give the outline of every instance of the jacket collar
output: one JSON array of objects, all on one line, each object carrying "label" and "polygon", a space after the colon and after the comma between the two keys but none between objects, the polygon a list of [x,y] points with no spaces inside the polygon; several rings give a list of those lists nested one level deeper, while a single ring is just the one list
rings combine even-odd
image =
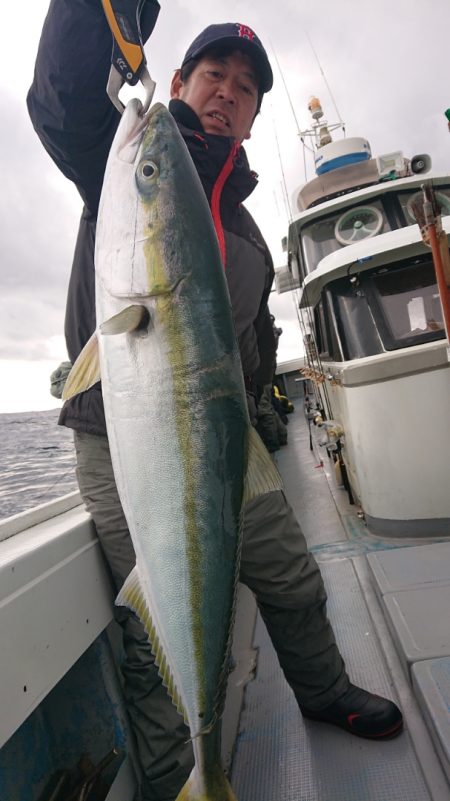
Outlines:
[{"label": "jacket collar", "polygon": [[[169,101],[169,110],[174,118],[187,145],[209,200],[213,187],[228,156],[235,143],[235,138],[205,133],[198,116],[183,100],[173,99]],[[241,146],[235,158],[233,170],[228,179],[224,188],[224,195],[226,199],[237,204],[243,202],[251,193],[258,183],[256,174],[250,169],[244,148]]]}]

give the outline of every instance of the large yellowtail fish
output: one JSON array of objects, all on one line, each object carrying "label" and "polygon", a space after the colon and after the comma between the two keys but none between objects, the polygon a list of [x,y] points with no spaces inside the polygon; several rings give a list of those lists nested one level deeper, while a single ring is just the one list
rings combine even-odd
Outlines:
[{"label": "large yellowtail fish", "polygon": [[87,388],[101,377],[108,434],[116,482],[136,553],[136,565],[116,600],[136,612],[147,631],[159,670],[170,695],[190,728],[195,757],[194,771],[178,796],[178,801],[236,801],[220,763],[220,719],[226,690],[239,562],[243,507],[253,496],[280,488],[280,479],[267,452],[249,422],[244,385],[226,281],[207,199],[192,161],[174,121],[164,106],[156,105],[141,119],[139,101],[128,103],[113,143],[105,173],[96,237],[96,309],[98,329],[78,359],[66,384],[65,398]]}]

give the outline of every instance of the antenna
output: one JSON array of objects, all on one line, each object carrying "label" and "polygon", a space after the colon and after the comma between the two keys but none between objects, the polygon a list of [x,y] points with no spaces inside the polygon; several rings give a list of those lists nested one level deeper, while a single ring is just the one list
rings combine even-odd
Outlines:
[{"label": "antenna", "polygon": [[302,134],[300,128],[295,111],[288,88],[285,80],[284,75],[279,62],[273,43],[269,39],[274,56],[277,66],[281,76],[282,80],[289,102],[294,119],[299,136]]},{"label": "antenna", "polygon": [[310,36],[306,30],[305,33],[323,78],[336,111],[339,122],[335,123],[328,123],[324,116],[320,101],[316,96],[311,97],[308,104],[308,108],[314,121],[311,128],[300,132],[303,144],[306,137],[314,142],[315,149],[313,150],[315,163],[317,166],[317,153],[319,149],[333,142],[332,131],[341,128],[345,138],[345,124],[342,119],[335,100],[325,74],[313,45]]},{"label": "antenna", "polygon": [[275,122],[275,118],[273,112],[273,106],[271,105],[273,127],[274,129],[274,134],[276,143],[282,177],[281,185],[283,190],[283,199],[286,207],[288,219],[291,220],[292,218],[292,212],[291,210],[288,196],[286,180],[284,170],[276,127]]},{"label": "antenna", "polygon": [[[305,183],[307,182],[307,169],[305,148],[314,154],[314,149],[306,143],[298,121],[289,90],[285,80],[283,71],[279,62],[275,48],[271,40],[269,40],[270,45],[282,80],[291,109],[298,135],[302,143],[303,157],[303,164]],[[280,160],[281,162],[281,155]]]},{"label": "antenna", "polygon": [[312,42],[308,32],[306,31],[305,33],[318,65],[320,71],[324,80],[326,86],[330,95],[332,101],[340,124],[343,130],[345,136],[345,124],[342,119],[340,114],[334,97],[330,87],[327,80],[326,76]]}]

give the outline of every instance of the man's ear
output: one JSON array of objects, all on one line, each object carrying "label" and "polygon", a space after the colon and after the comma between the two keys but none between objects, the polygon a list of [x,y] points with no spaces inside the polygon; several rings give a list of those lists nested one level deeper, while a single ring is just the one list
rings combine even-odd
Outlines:
[{"label": "man's ear", "polygon": [[179,98],[181,89],[183,85],[181,78],[181,70],[177,69],[175,72],[171,82],[170,93],[171,98]]},{"label": "man's ear", "polygon": [[243,141],[246,140],[250,139],[252,134],[251,135],[251,130],[255,121],[255,120],[260,112],[260,109],[259,106],[254,116],[249,130],[245,136],[244,135]]}]

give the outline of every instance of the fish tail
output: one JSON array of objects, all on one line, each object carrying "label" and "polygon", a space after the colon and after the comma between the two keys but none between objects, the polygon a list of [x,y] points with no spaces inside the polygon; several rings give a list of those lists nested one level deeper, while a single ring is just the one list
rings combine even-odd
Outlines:
[{"label": "fish tail", "polygon": [[211,779],[207,783],[206,787],[200,785],[195,767],[193,772],[177,797],[176,801],[238,801],[222,769],[220,767]]}]

